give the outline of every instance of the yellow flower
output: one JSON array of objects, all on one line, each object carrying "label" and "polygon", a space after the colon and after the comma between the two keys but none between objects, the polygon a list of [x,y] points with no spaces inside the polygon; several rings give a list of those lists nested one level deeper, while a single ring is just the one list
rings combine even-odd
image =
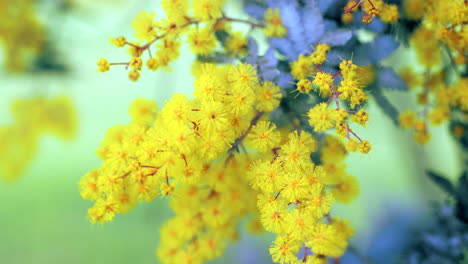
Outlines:
[{"label": "yellow flower", "polygon": [[299,80],[305,79],[313,74],[314,69],[312,60],[307,56],[299,55],[298,59],[290,64],[291,66],[291,74],[293,75],[294,79]]},{"label": "yellow flower", "polygon": [[277,233],[281,233],[286,227],[286,220],[285,218],[287,213],[286,209],[287,205],[279,201],[275,201],[275,202],[267,204],[261,209],[261,220],[263,225],[267,231]]},{"label": "yellow flower", "polygon": [[106,59],[102,58],[100,58],[100,59],[97,63],[98,67],[97,71],[101,72],[105,72],[109,70],[110,68],[110,64]]},{"label": "yellow flower", "polygon": [[130,60],[129,65],[129,66],[135,70],[141,70],[143,63],[141,58],[139,57],[134,57]]},{"label": "yellow flower", "polygon": [[369,142],[370,141],[364,140],[359,144],[359,151],[362,153],[366,154],[371,151],[371,146]]},{"label": "yellow flower", "polygon": [[315,76],[314,77],[313,84],[317,85],[318,86],[320,90],[320,95],[321,93],[322,97],[331,95],[331,91],[330,87],[333,83],[333,79],[331,74],[323,72],[317,72]]},{"label": "yellow flower", "polygon": [[142,98],[138,98],[133,101],[129,108],[129,113],[131,117],[133,122],[138,123],[149,125],[154,122],[156,116],[157,108],[156,103],[153,101]]},{"label": "yellow flower", "polygon": [[382,22],[387,23],[396,23],[399,17],[398,7],[396,5],[392,4],[384,4],[384,5],[381,10],[380,15]]},{"label": "yellow flower", "polygon": [[128,72],[128,77],[130,80],[135,82],[136,81],[140,78],[140,74],[139,71],[135,70],[132,70]]},{"label": "yellow flower", "polygon": [[274,37],[279,38],[284,36],[287,32],[287,30],[282,23],[282,21],[278,7],[274,9],[268,8],[265,13],[264,18],[266,26],[265,27],[263,31],[267,37]]},{"label": "yellow flower", "polygon": [[226,40],[225,50],[230,56],[234,57],[239,56],[237,57],[241,57],[246,56],[248,43],[246,37],[244,37],[242,32],[238,31],[231,33]]},{"label": "yellow flower", "polygon": [[308,79],[302,79],[296,84],[297,88],[296,90],[300,92],[301,93],[308,94],[313,87],[312,83],[313,82]]},{"label": "yellow flower", "polygon": [[123,47],[125,46],[127,42],[126,43],[126,38],[124,36],[120,36],[116,38],[111,38],[110,37],[109,42],[117,47]]},{"label": "yellow flower", "polygon": [[222,12],[222,7],[225,1],[226,0],[198,0],[196,1],[192,1],[192,8],[194,16],[198,21],[205,21],[212,20],[216,19],[220,17]]},{"label": "yellow flower", "polygon": [[318,44],[316,47],[315,51],[309,56],[312,63],[318,65],[323,64],[323,63],[326,59],[327,53],[330,49],[330,46],[326,44]]},{"label": "yellow flower", "polygon": [[274,83],[270,81],[266,81],[259,85],[254,88],[257,98],[257,102],[255,106],[258,111],[263,112],[271,112],[279,106],[282,96],[281,90],[279,86]]},{"label": "yellow flower", "polygon": [[274,245],[270,249],[270,253],[272,256],[272,260],[276,263],[284,264],[287,263],[291,263],[297,259],[296,254],[298,253],[301,246],[300,242],[289,237],[283,235],[279,235],[274,242]]},{"label": "yellow flower", "polygon": [[148,68],[149,69],[153,71],[157,70],[158,69],[160,65],[159,64],[158,59],[153,57],[154,58],[151,58],[147,60],[146,64]]},{"label": "yellow flower", "polygon": [[289,172],[285,174],[285,176],[281,178],[281,184],[283,188],[281,192],[282,197],[286,199],[289,202],[294,202],[299,201],[303,199],[307,196],[310,187],[306,178],[302,174],[298,174]]},{"label": "yellow flower", "polygon": [[333,187],[332,192],[333,195],[337,201],[344,203],[349,203],[356,198],[359,194],[359,186],[357,181],[356,178],[350,175],[346,174],[346,175],[342,176],[339,182]]},{"label": "yellow flower", "polygon": [[339,257],[344,254],[344,252],[347,246],[347,242],[343,237],[338,235],[336,228],[332,225],[322,224],[317,224],[313,229],[309,241],[305,244],[316,254],[324,255],[332,257]]},{"label": "yellow flower", "polygon": [[409,110],[406,110],[406,111],[400,114],[399,117],[399,123],[401,127],[406,128],[413,128],[414,125],[416,121],[416,117],[417,118],[415,113]]},{"label": "yellow flower", "polygon": [[201,55],[209,55],[216,46],[216,38],[213,31],[212,33],[209,27],[203,27],[205,28],[194,27],[190,32],[187,37],[187,42],[189,43],[191,50],[194,54]]},{"label": "yellow flower", "polygon": [[142,11],[137,15],[132,23],[132,29],[133,27],[135,33],[135,37],[139,39],[140,40],[151,41],[157,36],[157,32],[159,25],[154,19],[156,14],[152,12],[148,14],[146,11]]},{"label": "yellow flower", "polygon": [[226,127],[228,123],[227,115],[226,110],[220,102],[210,101],[212,102],[205,102],[202,106],[199,112],[200,122],[200,126],[209,131],[214,131]]},{"label": "yellow flower", "polygon": [[351,121],[355,122],[356,123],[361,124],[364,128],[366,124],[366,123],[369,119],[369,114],[362,109],[361,109],[351,117]]},{"label": "yellow flower", "polygon": [[228,76],[228,80],[234,84],[237,85],[247,86],[252,88],[253,87],[258,84],[258,79],[256,75],[257,73],[256,69],[251,65],[249,64],[245,64],[241,63],[236,66],[231,66],[229,69]]},{"label": "yellow flower", "polygon": [[313,130],[317,132],[320,131],[324,131],[335,126],[335,118],[334,111],[326,108],[329,106],[325,103],[321,103],[311,108],[308,114],[309,120],[310,125],[315,129]]},{"label": "yellow flower", "polygon": [[254,149],[263,152],[269,151],[275,147],[279,146],[280,139],[280,135],[276,128],[276,124],[266,121],[260,121],[253,127],[251,131],[247,137],[247,144]]},{"label": "yellow flower", "polygon": [[310,192],[308,196],[307,203],[305,203],[305,209],[312,215],[316,218],[320,218],[329,213],[332,204],[334,200],[333,195],[329,193],[325,193],[324,185],[317,183],[311,187]]}]

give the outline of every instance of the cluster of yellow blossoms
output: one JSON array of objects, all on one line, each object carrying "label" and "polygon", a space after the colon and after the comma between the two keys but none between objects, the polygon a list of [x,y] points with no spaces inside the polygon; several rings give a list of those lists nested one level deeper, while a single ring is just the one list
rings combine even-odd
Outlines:
[{"label": "cluster of yellow blossoms", "polygon": [[[343,254],[347,244],[346,239],[353,233],[345,221],[330,217],[329,210],[335,196],[338,201],[349,202],[359,193],[355,178],[345,173],[343,160],[346,154],[344,147],[336,138],[327,137],[321,150],[322,167],[312,163],[310,154],[318,149],[316,142],[308,132],[295,130],[289,133],[291,128],[278,129],[272,122],[265,120],[266,114],[278,107],[282,96],[279,87],[270,82],[260,82],[253,67],[247,64],[219,66],[204,64],[194,72],[196,76],[194,98],[190,99],[184,95],[176,94],[158,111],[154,102],[143,99],[136,100],[130,107],[132,123],[126,126],[117,126],[109,130],[97,154],[105,161],[100,168],[90,171],[80,182],[82,197],[96,202],[89,212],[90,221],[104,223],[112,220],[116,214],[129,212],[139,201],[150,201],[159,195],[172,195],[171,205],[176,215],[161,230],[161,240],[157,253],[163,263],[201,263],[219,256],[222,252],[227,239],[236,239],[235,227],[245,215],[261,215],[261,221],[265,229],[280,235],[271,250],[274,261],[284,263],[292,263],[292,256],[298,252],[296,245],[303,244],[315,253],[308,258],[326,261],[326,257],[338,257]],[[257,219],[252,219],[251,231],[262,231]],[[302,229],[293,231],[290,227],[302,222]],[[258,193],[258,211],[253,201]]]},{"label": "cluster of yellow blossoms", "polygon": [[19,0],[15,1],[5,0],[0,0],[0,44],[4,46],[5,61],[5,65],[8,70],[14,72],[23,71],[25,68],[25,63],[31,54],[37,54],[43,49],[44,43],[44,33],[43,27],[39,21],[34,10],[35,0]]},{"label": "cluster of yellow blossoms", "polygon": [[[118,47],[128,46],[131,58],[129,62],[111,63],[102,57],[97,63],[99,72],[107,72],[112,65],[123,65],[130,69],[128,76],[130,80],[137,81],[144,64],[143,55],[148,54],[146,65],[149,70],[155,71],[161,68],[171,70],[170,63],[178,58],[180,54],[179,49],[184,36],[193,53],[200,56],[208,56],[221,46],[226,53],[234,57],[239,57],[245,55],[247,48],[247,36],[240,31],[234,31],[229,23],[240,23],[248,25],[251,29],[258,28],[264,28],[265,35],[272,37],[280,37],[286,35],[286,29],[282,24],[278,9],[269,9],[265,14],[265,24],[229,17],[222,12],[222,7],[225,0],[210,0],[192,1],[192,8],[189,10],[189,0],[164,0],[160,1],[167,17],[156,22],[154,12],[150,13],[143,11],[135,17],[132,26],[138,41],[130,42],[123,36],[109,39],[111,43]],[[219,40],[214,32],[222,31],[228,35],[225,40]],[[217,43],[225,41],[224,46]],[[151,52],[153,47],[157,52]]]},{"label": "cluster of yellow blossoms", "polygon": [[[272,154],[266,155],[254,162],[249,173],[249,177],[252,187],[259,192],[258,207],[260,211],[262,224],[266,230],[278,234],[270,251],[274,262],[281,263],[327,263],[327,257],[338,258],[343,255],[347,247],[347,239],[353,235],[353,230],[346,220],[330,217],[330,208],[334,201],[348,203],[358,195],[359,191],[356,178],[345,173],[343,160],[347,153],[339,140],[331,136],[327,136],[321,149],[321,159],[322,165],[317,165],[310,161],[310,154],[318,149],[316,143],[309,133],[293,131],[280,140],[284,142],[280,147],[274,148]],[[298,254],[301,247],[305,253],[303,258],[298,259]]]},{"label": "cluster of yellow blossoms", "polygon": [[[365,102],[367,97],[363,89],[363,85],[368,80],[361,80],[360,68],[349,60],[343,60],[339,66],[340,70],[333,74],[325,72],[321,69],[321,65],[326,59],[327,53],[330,47],[325,44],[319,44],[314,52],[306,56],[300,55],[297,61],[291,64],[292,73],[297,82],[297,91],[305,94],[309,94],[311,90],[315,90],[323,97],[330,98],[325,102],[320,103],[311,108],[308,114],[310,124],[316,132],[322,132],[332,128],[336,128],[336,132],[340,137],[349,139],[346,145],[347,150],[351,152],[359,151],[363,153],[368,153],[371,149],[370,143],[366,140],[362,140],[350,127],[348,119],[365,127],[369,117],[368,113],[361,109],[359,111],[349,110],[345,110],[342,106],[343,103],[348,103],[351,109]],[[341,77],[339,84],[335,86],[335,80],[339,77]],[[329,107],[333,100],[336,107],[334,108]]]},{"label": "cluster of yellow blossoms", "polygon": [[70,99],[64,96],[52,98],[36,97],[25,99],[18,99],[12,102],[11,110],[13,115],[13,124],[10,126],[0,126],[0,177],[7,181],[12,181],[19,177],[36,153],[40,137],[46,134],[52,135],[64,140],[68,140],[75,136],[76,130],[76,123],[77,116],[76,111]]},{"label": "cluster of yellow blossoms", "polygon": [[384,23],[396,23],[399,17],[398,5],[392,4],[388,4],[381,0],[349,0],[346,5],[344,9],[345,11],[342,16],[342,21],[345,23],[349,23],[353,21],[353,13],[357,11],[359,6],[360,6],[363,13],[361,20],[363,24],[370,24],[377,15]]},{"label": "cluster of yellow blossoms", "polygon": [[[308,93],[316,86],[322,96],[329,96],[328,102],[315,105],[308,113],[310,124],[317,133],[336,126],[339,135],[349,139],[345,147],[339,138],[327,135],[318,144],[311,129],[303,130],[297,123],[297,117],[291,116],[290,125],[278,128],[269,118],[269,113],[279,108],[284,92],[273,82],[260,80],[254,66],[248,64],[222,65],[195,63],[193,69],[195,77],[193,98],[177,93],[159,110],[153,101],[138,98],[130,107],[131,124],[110,128],[97,152],[103,162],[102,166],[87,173],[79,183],[82,197],[95,203],[87,212],[91,223],[105,223],[113,220],[116,214],[128,212],[141,201],[150,202],[158,196],[170,196],[170,205],[176,215],[161,228],[161,241],[156,252],[162,263],[203,263],[220,256],[229,240],[238,240],[237,228],[243,218],[251,218],[247,229],[255,233],[265,230],[278,234],[270,250],[273,260],[279,263],[326,263],[328,259],[342,256],[354,231],[347,221],[331,216],[330,209],[334,201],[349,203],[360,193],[357,180],[346,172],[344,160],[348,152],[359,151],[367,154],[370,150],[370,142],[361,140],[349,127],[347,120],[364,125],[368,119],[368,114],[362,110],[346,112],[339,102],[349,103],[352,110],[367,99],[362,89],[363,83],[358,77],[359,68],[350,61],[342,61],[339,72],[332,75],[322,71],[320,65],[325,61],[329,46],[320,43],[313,54],[299,57],[291,66],[293,76],[298,80],[297,89],[300,93]],[[163,1],[166,18],[158,22],[154,20],[154,13],[141,12],[132,24],[138,43],[128,42],[124,36],[110,40],[117,47],[129,46],[132,59],[125,63],[110,63],[103,58],[98,61],[98,71],[107,72],[112,64],[122,64],[130,67],[129,78],[137,81],[143,66],[142,53],[148,52],[147,66],[151,71],[162,67],[169,68],[169,63],[178,57],[181,37],[184,33],[193,52],[201,57],[211,54],[217,47],[216,31],[224,31],[228,33],[223,45],[225,53],[237,58],[246,52],[247,40],[241,32],[231,32],[227,22],[241,22],[253,28],[261,27],[268,37],[280,37],[286,34],[278,9],[266,9],[263,22],[257,23],[228,17],[220,10],[224,1],[216,0],[193,1],[192,10],[188,9],[188,1],[179,0]],[[333,80],[338,77],[342,78],[340,85],[335,87]],[[337,109],[327,109],[331,101],[335,102]],[[319,154],[317,162],[312,162],[312,153]],[[158,49],[154,56],[149,49],[154,46]],[[298,258],[301,248],[305,254]]]},{"label": "cluster of yellow blossoms", "polygon": [[[405,128],[414,129],[416,142],[422,144],[428,142],[430,138],[428,130],[428,121],[435,126],[449,120],[452,114],[452,109],[468,110],[468,78],[459,76],[458,69],[466,64],[466,56],[468,44],[468,30],[466,26],[468,22],[468,4],[464,0],[444,1],[432,0],[428,1],[416,0],[404,0],[405,17],[415,20],[421,19],[422,23],[411,36],[411,43],[420,65],[424,67],[424,72],[417,72],[409,67],[403,68],[401,72],[402,77],[411,89],[419,89],[418,98],[418,103],[422,105],[422,111],[418,113],[408,110],[400,114],[400,125]],[[449,63],[456,74],[449,75],[443,67]],[[444,52],[449,56],[450,62],[444,61]]]}]

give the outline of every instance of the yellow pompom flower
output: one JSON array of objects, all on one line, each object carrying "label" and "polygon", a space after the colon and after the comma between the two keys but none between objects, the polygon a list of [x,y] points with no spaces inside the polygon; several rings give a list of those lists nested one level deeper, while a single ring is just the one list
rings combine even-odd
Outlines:
[{"label": "yellow pompom flower", "polygon": [[118,204],[114,199],[113,197],[109,197],[105,200],[101,199],[97,200],[97,201],[93,207],[88,210],[88,216],[90,220],[91,223],[95,223],[98,222],[102,224],[112,221],[115,216],[115,214],[118,210]]},{"label": "yellow pompom flower", "polygon": [[299,149],[303,149],[307,152],[312,153],[310,152],[315,152],[317,149],[317,143],[315,139],[313,138],[311,134],[304,132],[299,132],[295,130],[295,131],[292,132],[288,134],[288,139],[291,144],[296,146]]},{"label": "yellow pompom flower", "polygon": [[326,44],[318,44],[316,47],[315,51],[309,56],[311,62],[314,64],[318,65],[323,64],[323,63],[326,59],[327,53],[330,49],[330,46]]},{"label": "yellow pompom flower", "polygon": [[267,231],[275,233],[279,233],[283,232],[286,227],[286,223],[287,223],[285,218],[287,213],[286,209],[287,205],[282,202],[278,201],[273,202],[268,204],[261,208],[261,220],[263,225]]},{"label": "yellow pompom flower", "polygon": [[406,110],[406,111],[400,114],[399,117],[399,123],[401,127],[406,128],[413,128],[414,125],[416,121],[417,117],[415,113],[409,110]]},{"label": "yellow pompom flower", "polygon": [[153,57],[153,58],[148,59],[146,63],[146,67],[147,66],[149,70],[154,71],[156,71],[159,67],[160,66],[157,58]]},{"label": "yellow pompom flower", "polygon": [[155,20],[156,13],[152,12],[148,14],[146,11],[142,11],[137,15],[132,23],[132,29],[133,27],[135,33],[135,37],[140,40],[150,41],[154,39],[157,35],[157,29],[159,25]]},{"label": "yellow pompom flower", "polygon": [[195,27],[188,33],[187,38],[187,42],[189,43],[191,51],[195,54],[200,55],[207,55],[211,53],[214,48],[216,48],[216,38],[213,32],[211,32],[210,28],[205,27],[203,28]]},{"label": "yellow pompom flower", "polygon": [[196,1],[192,1],[192,8],[194,17],[199,21],[205,21],[212,20],[216,19],[220,17],[222,13],[222,7],[225,1],[226,0],[198,0]]},{"label": "yellow pompom flower", "polygon": [[306,144],[301,144],[293,139],[280,146],[282,147],[279,151],[279,155],[280,155],[279,159],[283,162],[283,166],[287,169],[293,170],[297,170],[301,168],[310,162],[310,156],[311,152]]},{"label": "yellow pompom flower", "polygon": [[348,239],[353,236],[355,231],[353,227],[352,227],[347,219],[345,219],[341,220],[341,219],[337,217],[333,217],[331,220],[331,224],[334,226],[338,233],[340,235],[344,237],[344,239]]},{"label": "yellow pompom flower", "polygon": [[124,36],[120,36],[116,38],[111,38],[110,37],[109,42],[119,48],[125,46],[127,42],[126,43],[126,38]]},{"label": "yellow pompom flower", "polygon": [[180,124],[186,124],[190,117],[192,113],[192,101],[188,100],[186,94],[174,94],[171,99],[171,100],[167,102],[161,111],[160,116],[165,119],[169,126],[176,126]]},{"label": "yellow pompom flower", "polygon": [[336,228],[332,225],[322,224],[317,224],[313,229],[310,236],[309,241],[305,244],[316,254],[324,255],[332,257],[339,257],[343,255],[345,250],[347,246],[347,242],[343,237],[338,235]]},{"label": "yellow pompom flower", "polygon": [[299,55],[298,59],[295,61],[291,63],[291,74],[293,75],[294,79],[299,80],[305,79],[313,74],[314,69],[312,66],[313,64],[309,56]]},{"label": "yellow pompom flower", "polygon": [[224,108],[222,103],[213,101],[209,102],[207,100],[201,107],[199,112],[200,122],[200,126],[208,130],[206,131],[215,131],[223,128],[227,126],[228,122],[227,116],[226,109]]},{"label": "yellow pompom flower", "polygon": [[276,263],[284,264],[291,263],[297,260],[296,254],[298,253],[301,246],[300,242],[287,236],[283,235],[279,235],[274,242],[274,245],[270,249],[270,253],[272,256],[272,260]]},{"label": "yellow pompom flower", "polygon": [[398,7],[396,5],[392,4],[384,4],[381,10],[380,11],[380,19],[385,23],[396,23],[399,17]]},{"label": "yellow pompom flower", "polygon": [[310,228],[314,226],[316,219],[305,210],[298,209],[294,209],[286,215],[286,221],[288,224],[285,231],[289,234],[292,239],[300,240],[304,240],[309,233]]},{"label": "yellow pompom flower", "polygon": [[349,139],[346,144],[345,146],[347,151],[350,152],[356,152],[358,149],[359,145],[357,141],[358,140],[353,139]]},{"label": "yellow pompom flower", "polygon": [[419,74],[415,73],[413,69],[411,67],[407,66],[408,67],[404,67],[400,72],[400,75],[402,79],[403,79],[410,89],[413,89],[422,85],[422,79]]},{"label": "yellow pompom flower", "polygon": [[129,65],[129,66],[135,70],[141,70],[143,63],[142,59],[139,57],[134,57],[130,60]]},{"label": "yellow pompom flower", "polygon": [[264,16],[265,24],[264,32],[267,37],[274,37],[279,38],[284,36],[287,32],[287,30],[282,23],[282,21],[278,7],[274,9],[268,8],[266,11]]},{"label": "yellow pompom flower", "polygon": [[305,203],[304,209],[308,211],[312,215],[316,218],[320,218],[329,213],[332,204],[334,200],[333,194],[326,193],[324,189],[324,185],[320,183],[316,183],[310,188],[310,192],[308,196],[307,203]]},{"label": "yellow pompom flower", "polygon": [[317,85],[318,86],[320,90],[320,95],[321,93],[322,97],[331,95],[331,91],[330,87],[333,83],[333,78],[331,74],[323,72],[317,72],[315,76],[314,77],[313,84]]},{"label": "yellow pompom flower", "polygon": [[129,113],[131,117],[133,122],[142,124],[149,125],[155,120],[157,111],[157,106],[155,102],[151,100],[148,100],[143,98],[139,98],[134,100],[131,104],[129,108]]},{"label": "yellow pompom flower", "polygon": [[251,65],[250,64],[246,64],[240,63],[239,65],[233,66],[230,67],[228,73],[228,80],[234,84],[235,85],[239,85],[251,87],[251,88],[258,84],[258,79],[256,75],[257,73],[256,69]]},{"label": "yellow pompom flower", "polygon": [[251,88],[247,86],[236,85],[230,90],[230,94],[228,98],[230,112],[234,114],[248,114],[251,109],[252,111],[252,106],[255,101],[255,95]]},{"label": "yellow pompom flower", "polygon": [[310,125],[315,129],[313,130],[317,132],[321,131],[324,131],[335,126],[335,117],[334,113],[335,111],[328,109],[328,105],[325,103],[321,103],[317,105],[316,105],[312,108],[310,110],[308,114],[309,120]]},{"label": "yellow pompom flower", "polygon": [[83,199],[92,201],[97,200],[100,196],[98,181],[98,179],[100,175],[100,170],[98,169],[94,169],[89,172],[80,180],[79,185],[81,190],[80,194]]},{"label": "yellow pompom flower", "polygon": [[369,116],[367,112],[366,112],[362,109],[361,109],[351,117],[351,121],[352,121],[361,125],[364,127],[366,126],[366,122],[369,120]]},{"label": "yellow pompom flower", "polygon": [[308,79],[302,79],[296,84],[297,88],[296,90],[300,92],[301,93],[308,94],[313,87],[313,82]]},{"label": "yellow pompom flower", "polygon": [[257,98],[257,102],[255,105],[256,109],[261,112],[271,112],[279,106],[282,97],[281,88],[277,85],[271,81],[267,81],[259,85],[254,88]]},{"label": "yellow pompom flower", "polygon": [[371,146],[369,142],[370,141],[364,140],[359,144],[359,151],[364,154],[366,154],[371,151]]},{"label": "yellow pompom flower", "polygon": [[128,77],[130,80],[135,82],[136,81],[140,78],[140,72],[137,70],[132,70],[128,72]]},{"label": "yellow pompom flower", "polygon": [[416,143],[420,144],[424,144],[430,141],[431,135],[427,132],[429,131],[416,131],[414,135],[414,136]]},{"label": "yellow pompom flower", "polygon": [[110,67],[110,63],[105,59],[104,58],[100,58],[98,62],[97,63],[98,67],[97,71],[100,72],[105,72],[109,71]]},{"label": "yellow pompom flower", "polygon": [[449,119],[450,111],[447,107],[439,106],[431,110],[428,116],[429,119],[433,125],[439,125],[445,121]]},{"label": "yellow pompom flower", "polygon": [[248,38],[244,37],[243,33],[239,31],[238,31],[231,33],[226,40],[225,50],[230,56],[234,57],[238,56],[239,57],[244,57],[246,54],[248,50],[247,49],[248,44],[247,39]]},{"label": "yellow pompom flower", "polygon": [[424,15],[426,8],[426,3],[428,3],[428,1],[424,0],[404,0],[403,3],[403,9],[406,17],[407,17],[413,20],[417,20],[421,19]]},{"label": "yellow pompom flower", "polygon": [[298,174],[289,172],[284,175],[281,179],[281,184],[283,187],[281,193],[282,197],[286,199],[289,202],[294,202],[299,201],[307,197],[310,187],[306,178],[302,174]]},{"label": "yellow pompom flower", "polygon": [[359,194],[359,187],[358,182],[356,178],[350,175],[347,174],[342,176],[340,180],[332,189],[332,193],[335,199],[339,202],[345,203],[349,203],[356,198]]},{"label": "yellow pompom flower", "polygon": [[168,19],[173,20],[183,19],[188,16],[189,5],[189,1],[187,0],[161,0],[161,5]]},{"label": "yellow pompom flower", "polygon": [[248,175],[251,184],[254,189],[259,190],[265,193],[279,192],[281,184],[281,180],[284,176],[284,170],[282,166],[279,162],[275,162],[271,163],[268,161],[264,162],[260,161],[255,161],[252,165]]},{"label": "yellow pompom flower", "polygon": [[260,121],[254,126],[251,131],[247,137],[247,142],[248,146],[261,152],[269,151],[275,147],[279,145],[280,139],[280,133],[276,128],[275,124],[268,121]]}]

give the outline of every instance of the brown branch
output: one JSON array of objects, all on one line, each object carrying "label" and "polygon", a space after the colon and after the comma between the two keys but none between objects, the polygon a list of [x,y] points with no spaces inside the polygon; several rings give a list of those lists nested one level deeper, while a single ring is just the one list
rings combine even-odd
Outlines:
[{"label": "brown branch", "polygon": [[239,145],[242,144],[243,141],[250,131],[254,125],[256,125],[258,121],[264,113],[262,112],[257,112],[257,113],[251,121],[249,126],[243,134],[236,139],[233,145],[228,151],[229,155],[226,159],[224,165],[225,166],[227,165],[229,161],[233,158],[234,154],[234,151],[238,149]]}]

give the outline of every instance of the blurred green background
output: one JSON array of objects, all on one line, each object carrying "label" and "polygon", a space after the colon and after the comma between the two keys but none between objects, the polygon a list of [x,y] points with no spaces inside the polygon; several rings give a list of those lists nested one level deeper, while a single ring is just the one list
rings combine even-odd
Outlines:
[{"label": "blurred green background", "polygon": [[[142,10],[161,12],[158,1],[101,1],[73,0],[67,12],[57,11],[58,1],[43,1],[37,11],[57,49],[60,59],[69,69],[68,73],[11,73],[1,70],[0,105],[0,126],[11,123],[10,102],[16,98],[26,98],[33,95],[55,96],[68,95],[74,100],[78,113],[78,134],[72,141],[65,142],[51,136],[46,136],[41,139],[38,152],[24,174],[18,181],[11,183],[0,182],[0,263],[157,263],[154,252],[159,239],[159,226],[172,215],[165,199],[158,199],[151,203],[141,204],[129,214],[119,216],[111,223],[102,226],[89,224],[85,217],[90,203],[81,199],[77,182],[88,170],[101,166],[94,152],[106,130],[115,124],[126,124],[130,120],[127,111],[129,105],[135,98],[142,97],[156,100],[160,105],[174,93],[179,92],[191,93],[193,78],[190,73],[190,65],[194,58],[184,45],[181,57],[171,65],[174,73],[162,72],[143,72],[140,80],[135,83],[128,80],[125,69],[116,67],[104,74],[96,72],[96,62],[101,56],[114,62],[125,61],[128,57],[124,50],[115,48],[108,43],[108,38],[124,35],[129,37],[133,35],[130,24],[136,14]],[[395,208],[405,209],[418,215],[429,209],[427,202],[445,197],[425,178],[424,169],[433,169],[454,178],[459,174],[461,163],[454,143],[448,134],[446,126],[431,128],[432,141],[424,146],[416,146],[410,133],[397,128],[371,101],[368,108],[371,118],[366,129],[357,129],[358,133],[369,140],[374,145],[370,155],[352,154],[348,159],[348,171],[360,179],[361,196],[350,205],[335,205],[332,210],[338,215],[349,218],[357,231],[354,240],[356,247],[364,251],[368,247],[380,217]],[[269,263],[268,246],[272,239],[271,235],[253,236],[243,233],[240,244],[230,246],[225,258],[213,263]],[[414,96],[387,92],[402,111],[413,106]],[[236,1],[231,1],[226,8],[228,14],[240,14]],[[404,51],[389,59],[387,63],[397,65]]]}]

